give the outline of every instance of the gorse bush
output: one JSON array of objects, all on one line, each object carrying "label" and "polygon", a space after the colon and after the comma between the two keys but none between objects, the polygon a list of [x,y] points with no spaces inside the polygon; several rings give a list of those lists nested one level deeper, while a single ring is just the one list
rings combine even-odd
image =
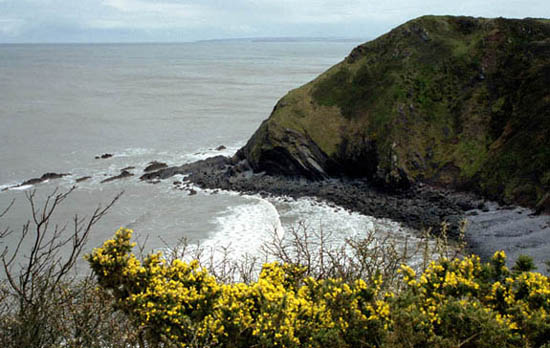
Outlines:
[{"label": "gorse bush", "polygon": [[506,257],[503,251],[495,253],[490,263],[482,264],[476,255],[463,259],[448,260],[444,258],[436,262],[432,262],[418,278],[412,269],[406,266],[402,266],[403,282],[407,284],[407,290],[401,293],[394,305],[395,315],[391,318],[403,325],[394,333],[405,342],[410,339],[434,346],[489,347],[515,347],[519,346],[538,347],[550,341],[550,280],[539,273],[525,272],[510,272],[505,265]]},{"label": "gorse bush", "polygon": [[[3,277],[0,281],[0,347],[355,347],[550,347],[550,286],[548,277],[532,272],[533,262],[529,257],[520,257],[511,269],[506,268],[506,254],[497,251],[489,263],[483,264],[477,256],[458,257],[462,244],[450,248],[443,225],[441,238],[419,240],[400,246],[371,231],[356,239],[336,240],[323,230],[314,231],[305,227],[291,230],[263,246],[264,256],[247,256],[241,260],[225,259],[231,252],[225,248],[221,261],[210,257],[200,249],[172,249],[167,257],[158,252],[140,258],[132,253],[131,230],[122,228],[109,240],[86,256],[92,270],[92,276],[75,276],[74,266],[93,226],[115,202],[116,198],[104,208],[98,208],[87,220],[75,217],[71,233],[66,233],[49,223],[55,210],[70,192],[50,195],[40,210],[34,202],[34,192],[27,195],[32,211],[32,220],[23,226],[19,239],[20,244],[30,241],[30,251],[7,244],[0,256]],[[13,232],[7,228],[0,230],[0,245]],[[68,255],[58,252],[65,246],[72,246]],[[7,214],[9,207],[0,212],[0,219]]]},{"label": "gorse bush", "polygon": [[[128,257],[132,246],[116,250],[114,242],[108,242],[101,260],[103,271],[111,275],[99,284],[98,277],[77,273],[75,267],[93,227],[107,212],[117,200],[118,196],[103,208],[99,207],[86,219],[75,215],[72,224],[58,225],[53,222],[57,208],[63,204],[74,189],[64,192],[53,191],[40,205],[33,190],[26,194],[31,210],[31,216],[18,233],[7,227],[0,227],[0,347],[136,347],[169,346],[183,342],[198,346],[246,346],[260,338],[263,346],[296,344],[311,339],[312,344],[333,344],[335,337],[342,337],[337,345],[355,344],[353,335],[336,334],[345,326],[358,320],[344,310],[348,302],[341,300],[344,306],[331,308],[336,302],[320,301],[334,291],[338,293],[342,284],[346,298],[351,299],[348,288],[354,291],[367,284],[355,280],[362,279],[384,279],[376,284],[377,296],[394,285],[399,265],[408,261],[415,248],[406,246],[401,250],[389,237],[381,238],[377,231],[367,231],[359,237],[351,239],[336,238],[328,231],[311,229],[304,223],[287,230],[283,238],[275,238],[264,245],[260,254],[235,258],[229,246],[210,251],[191,245],[170,249],[167,255],[151,255],[145,258]],[[150,320],[163,313],[159,308],[142,322],[122,300],[130,294],[152,299],[148,305],[155,307],[164,282],[159,280],[146,296],[131,285],[137,275],[127,271],[144,268],[162,272],[164,267],[173,264],[180,268],[190,267],[195,278],[184,284],[172,283],[172,293],[187,291],[201,293],[204,284],[196,280],[202,276],[213,291],[202,296],[206,303],[194,303],[188,298],[177,298],[177,302],[189,312],[186,318],[178,312],[170,313],[177,325],[174,331],[187,333],[158,334],[157,324]],[[215,320],[221,311],[234,311],[236,305],[246,309],[248,324],[237,314],[231,327],[226,321],[222,330]],[[362,314],[372,319],[368,324],[377,329],[381,327],[372,316],[383,303],[373,298],[366,304],[372,307]],[[422,245],[424,257],[432,257],[446,250],[426,239]],[[311,313],[304,315],[301,311],[304,305],[300,296],[307,294],[304,284],[309,286]],[[301,330],[296,331],[292,323],[283,343],[279,326],[301,320]],[[324,319],[314,331],[305,325],[313,314]],[[223,294],[226,302],[212,313],[212,301],[218,301]],[[351,308],[365,308],[366,298],[352,302]],[[260,269],[268,260],[280,262],[271,265],[272,271],[265,266],[260,278]],[[262,300],[266,307],[257,308],[259,293],[270,300]],[[0,212],[0,223],[11,208],[11,204]],[[340,316],[338,327],[331,324],[336,315]],[[198,327],[196,317],[208,318]],[[281,276],[281,268],[284,275],[283,283],[274,282]],[[252,302],[251,307],[241,306],[246,299]],[[373,334],[366,342],[375,342],[377,336]],[[180,259],[197,259],[192,263],[185,263]],[[263,321],[257,320],[259,312],[264,313]],[[135,266],[121,268],[127,261]],[[279,297],[281,304],[269,302]],[[121,250],[117,260],[112,256]],[[271,289],[268,284],[280,284]],[[326,307],[334,314],[326,314]]]},{"label": "gorse bush", "polygon": [[420,275],[408,266],[401,266],[399,281],[388,288],[381,273],[362,279],[325,278],[315,279],[307,274],[307,268],[299,264],[274,262],[264,264],[258,279],[247,283],[222,283],[195,261],[187,262],[177,259],[166,261],[160,253],[152,254],[140,262],[132,252],[131,230],[121,228],[112,239],[86,256],[101,287],[116,298],[116,307],[127,314],[142,336],[151,346],[232,347],[375,347],[542,347],[550,342],[550,282],[547,276],[525,271],[522,264],[510,271],[505,265],[506,257],[503,252],[496,252],[490,263],[482,264],[477,256],[449,259],[444,257],[430,263]]},{"label": "gorse bush", "polygon": [[87,257],[101,286],[112,291],[118,302],[119,308],[129,314],[152,342],[169,344],[188,345],[199,347],[217,345],[229,347],[249,347],[254,344],[265,347],[278,346],[288,347],[333,345],[340,346],[379,346],[389,323],[389,305],[380,293],[381,276],[369,281],[358,280],[348,283],[338,279],[316,280],[310,277],[303,278],[305,268],[295,265],[272,262],[264,265],[258,280],[249,284],[240,283],[230,284],[220,283],[195,261],[189,263],[176,259],[169,263],[158,254],[151,254],[141,263],[130,251],[133,246],[130,242],[131,230],[121,228],[114,237]]}]

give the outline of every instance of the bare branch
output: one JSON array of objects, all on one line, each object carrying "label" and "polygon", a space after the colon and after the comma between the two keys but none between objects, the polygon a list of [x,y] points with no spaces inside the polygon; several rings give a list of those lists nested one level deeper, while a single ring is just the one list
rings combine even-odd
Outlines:
[{"label": "bare branch", "polygon": [[0,213],[0,218],[2,218],[11,208],[14,204],[15,203],[15,199],[12,199],[12,200],[8,206]]},{"label": "bare branch", "polygon": [[[44,296],[57,290],[59,285],[66,277],[77,261],[82,252],[93,226],[102,218],[121,196],[123,192],[119,193],[104,207],[98,206],[89,219],[74,216],[72,233],[68,236],[64,237],[67,231],[67,224],[51,226],[53,216],[58,207],[76,188],[72,187],[68,191],[61,193],[56,189],[46,197],[45,201],[39,209],[36,204],[36,190],[26,193],[26,197],[31,209],[31,220],[24,225],[14,250],[5,249],[0,256],[4,272],[9,285],[22,301],[21,307],[36,301],[40,301],[40,297]],[[30,247],[28,255],[20,255],[28,238]],[[15,260],[22,258],[17,272],[13,268]],[[61,256],[61,250],[69,249],[69,255]],[[2,213],[3,216],[7,210]]]}]

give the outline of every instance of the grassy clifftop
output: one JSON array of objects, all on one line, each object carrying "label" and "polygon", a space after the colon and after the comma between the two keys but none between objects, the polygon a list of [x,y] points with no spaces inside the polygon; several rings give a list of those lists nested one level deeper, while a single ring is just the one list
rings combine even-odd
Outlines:
[{"label": "grassy clifftop", "polygon": [[485,19],[481,18],[425,16],[406,23],[376,39],[356,47],[345,60],[331,68],[313,81],[290,92],[279,101],[269,119],[264,122],[238,155],[248,160],[254,170],[277,174],[315,178],[334,176],[367,177],[389,186],[404,185],[420,180],[434,184],[478,191],[492,198],[533,206],[543,199],[550,186],[550,21],[543,19]]}]

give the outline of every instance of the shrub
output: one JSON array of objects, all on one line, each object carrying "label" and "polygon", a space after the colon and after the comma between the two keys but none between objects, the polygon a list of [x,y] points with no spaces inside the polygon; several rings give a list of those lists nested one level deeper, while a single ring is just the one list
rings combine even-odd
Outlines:
[{"label": "shrub", "polygon": [[550,280],[541,274],[521,271],[510,272],[505,265],[506,255],[497,251],[489,263],[483,265],[477,256],[432,261],[419,276],[408,266],[401,266],[399,284],[391,289],[383,290],[384,277],[380,274],[364,279],[323,278],[315,279],[307,275],[307,268],[296,264],[273,262],[265,264],[256,282],[221,284],[195,261],[185,262],[178,259],[166,262],[159,253],[150,255],[141,263],[131,252],[131,230],[119,229],[114,238],[92,252],[87,258],[101,285],[116,297],[120,308],[124,310],[154,345],[245,347],[255,346],[260,347],[388,347],[397,346],[424,347],[488,347],[541,346],[547,343],[550,336]]},{"label": "shrub", "polygon": [[305,269],[294,265],[275,262],[264,264],[258,280],[249,284],[242,283],[228,284],[219,283],[195,261],[188,263],[177,259],[168,263],[158,254],[151,254],[141,263],[133,254],[129,254],[131,230],[120,229],[113,240],[108,241],[87,257],[101,285],[112,292],[119,301],[119,305],[146,333],[148,338],[156,344],[178,343],[182,345],[201,346],[216,344],[229,347],[271,346],[296,347],[307,346],[316,347],[332,344],[343,347],[373,347],[379,345],[389,322],[389,305],[379,293],[382,278],[372,279],[369,283],[359,279],[350,283],[331,278],[319,280],[303,276]]}]

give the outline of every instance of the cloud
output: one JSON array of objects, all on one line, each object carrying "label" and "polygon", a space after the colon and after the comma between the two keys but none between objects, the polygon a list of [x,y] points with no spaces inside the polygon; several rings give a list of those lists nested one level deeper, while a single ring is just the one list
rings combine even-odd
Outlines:
[{"label": "cloud", "polygon": [[[113,32],[112,40],[116,42],[118,33],[125,32],[118,39],[140,41],[145,34],[148,40],[190,40],[246,36],[341,36],[370,37],[378,35],[407,20],[426,14],[443,14],[494,17],[537,17],[550,16],[550,2],[546,0],[460,0],[309,0],[103,0],[0,0],[0,41],[26,40],[28,33],[33,33],[33,39],[40,37],[40,32],[54,28],[49,38],[58,35],[58,40],[62,41],[77,37],[86,40],[95,40],[93,32],[101,33],[100,39],[108,38],[108,31]],[[83,32],[87,34],[75,35]]]},{"label": "cloud", "polygon": [[[20,32],[24,25],[24,21],[23,20],[15,19],[1,19],[0,17],[0,35],[11,36],[17,36]],[[0,0],[1,3],[4,0]]]},{"label": "cloud", "polygon": [[163,2],[157,1],[133,0],[104,0],[102,4],[113,8],[123,12],[132,13],[139,13],[144,15],[153,14],[161,14],[187,18],[193,18],[202,15],[203,10],[200,5],[186,3],[172,2],[167,1]]},{"label": "cloud", "polygon": [[85,22],[91,27],[97,26],[104,27],[111,25],[121,28],[124,23],[127,28],[142,29],[175,29],[190,28],[205,25],[208,21],[208,19],[214,17],[218,11],[216,8],[210,8],[200,3],[173,1],[156,1],[134,0],[104,0],[101,4],[111,10],[106,16],[108,18],[92,19]]},{"label": "cloud", "polygon": [[118,20],[100,19],[93,19],[91,20],[90,20],[85,23],[85,27],[91,28],[104,29],[116,29],[127,28],[129,24],[125,21]]}]

